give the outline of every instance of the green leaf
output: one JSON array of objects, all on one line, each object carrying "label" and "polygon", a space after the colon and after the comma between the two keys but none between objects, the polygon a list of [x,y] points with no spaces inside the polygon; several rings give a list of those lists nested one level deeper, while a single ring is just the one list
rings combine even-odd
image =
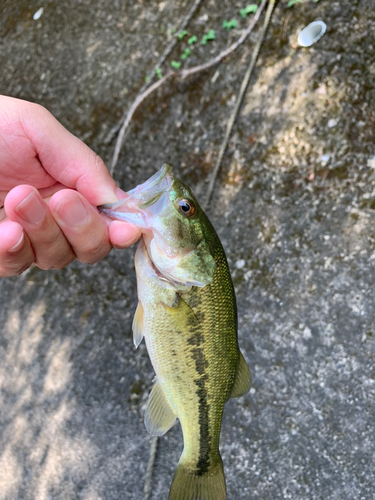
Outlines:
[{"label": "green leaf", "polygon": [[195,36],[190,37],[188,40],[188,45],[190,45],[197,42],[198,40],[197,36],[193,35]]},{"label": "green leaf", "polygon": [[216,39],[216,35],[214,30],[212,28],[207,34],[203,36],[202,41],[202,45],[206,45],[207,43],[207,41],[214,40]]},{"label": "green leaf", "polygon": [[287,3],[287,8],[289,8],[293,6],[297,3],[301,3],[303,1],[301,0],[289,0],[288,5]]},{"label": "green leaf", "polygon": [[157,68],[155,71],[158,78],[161,79],[162,77],[162,72],[160,68]]},{"label": "green leaf", "polygon": [[175,60],[171,61],[171,65],[174,69],[178,69],[180,68],[182,63],[177,61],[173,61]]},{"label": "green leaf", "polygon": [[188,48],[186,48],[184,52],[180,57],[182,58],[180,59],[184,59],[184,60],[188,58],[188,57],[191,53],[191,50]]},{"label": "green leaf", "polygon": [[176,28],[172,28],[166,33],[170,35],[171,35],[175,33],[177,30]]},{"label": "green leaf", "polygon": [[247,15],[251,13],[256,13],[258,9],[258,6],[255,4],[252,4],[248,5],[244,8],[239,11],[242,18],[246,18]]},{"label": "green leaf", "polygon": [[145,77],[145,83],[149,82],[151,78],[149,75]]},{"label": "green leaf", "polygon": [[238,24],[238,21],[235,19],[233,19],[229,21],[224,20],[223,23],[223,27],[228,31],[233,28],[236,28]]},{"label": "green leaf", "polygon": [[188,33],[188,31],[184,30],[182,31],[178,34],[179,41],[180,40],[182,40]]}]

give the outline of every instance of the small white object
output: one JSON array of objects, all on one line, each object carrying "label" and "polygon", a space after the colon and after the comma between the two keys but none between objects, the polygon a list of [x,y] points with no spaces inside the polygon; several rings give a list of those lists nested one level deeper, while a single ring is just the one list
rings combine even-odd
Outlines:
[{"label": "small white object", "polygon": [[323,163],[327,163],[330,159],[330,155],[326,154],[325,154],[321,156],[321,162]]},{"label": "small white object", "polygon": [[208,21],[208,14],[205,14],[198,19],[198,23],[204,23]]},{"label": "small white object", "polygon": [[328,122],[328,127],[331,128],[335,127],[338,123],[338,120],[334,119],[330,119]]},{"label": "small white object", "polygon": [[375,169],[375,156],[373,156],[373,157],[367,160],[367,166],[371,168]]},{"label": "small white object", "polygon": [[218,72],[217,70],[211,80],[212,83],[215,83],[220,74],[219,70]]},{"label": "small white object", "polygon": [[42,7],[40,8],[35,12],[33,16],[33,20],[39,20],[42,15],[44,11],[44,8]]},{"label": "small white object", "polygon": [[300,33],[298,37],[298,44],[303,47],[308,47],[312,45],[318,41],[322,37],[326,31],[326,24],[322,21],[314,21],[304,28]]},{"label": "small white object", "polygon": [[242,269],[245,265],[245,260],[243,259],[241,259],[235,262],[237,263],[235,264],[237,268],[238,269]]}]

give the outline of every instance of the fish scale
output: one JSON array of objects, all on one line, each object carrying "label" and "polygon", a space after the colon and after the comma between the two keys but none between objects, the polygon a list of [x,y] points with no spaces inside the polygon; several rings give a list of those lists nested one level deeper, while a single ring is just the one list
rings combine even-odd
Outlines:
[{"label": "fish scale", "polygon": [[151,392],[145,415],[145,426],[153,435],[162,435],[179,419],[184,437],[184,449],[176,470],[169,495],[169,500],[226,500],[226,491],[224,473],[219,448],[219,438],[224,405],[229,398],[242,395],[250,389],[250,372],[238,347],[237,334],[237,313],[235,295],[225,254],[216,232],[189,189],[174,177],[167,165],[144,184],[129,192],[123,203],[118,202],[113,209],[106,207],[103,211],[111,217],[135,223],[142,228],[143,234],[136,253],[135,260],[139,301],[133,325],[136,346],[144,336],[152,364],[156,373],[156,382]]}]

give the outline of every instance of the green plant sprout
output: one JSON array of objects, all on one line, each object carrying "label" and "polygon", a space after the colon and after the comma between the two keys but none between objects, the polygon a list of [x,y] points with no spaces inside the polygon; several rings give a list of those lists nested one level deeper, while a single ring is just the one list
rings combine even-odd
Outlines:
[{"label": "green plant sprout", "polygon": [[187,45],[192,45],[192,44],[197,42],[198,40],[197,36],[193,35],[193,36],[189,38],[187,43],[189,44]]},{"label": "green plant sprout", "polygon": [[181,40],[188,34],[188,31],[185,30],[181,31],[178,35],[178,39]]},{"label": "green plant sprout", "polygon": [[229,21],[224,20],[222,26],[228,31],[233,28],[236,28],[238,25],[238,21],[235,19],[233,19]]},{"label": "green plant sprout", "polygon": [[158,78],[161,79],[162,77],[162,72],[160,68],[157,68],[155,71]]},{"label": "green plant sprout", "polygon": [[184,52],[180,57],[182,58],[180,59],[186,60],[189,56],[191,54],[191,50],[188,48],[186,48]]},{"label": "green plant sprout", "polygon": [[216,39],[216,35],[214,30],[212,28],[207,34],[203,36],[201,43],[202,45],[206,45],[207,43],[207,41],[214,40]]},{"label": "green plant sprout", "polygon": [[240,10],[239,12],[242,18],[246,18],[248,14],[252,13],[256,13],[258,9],[258,6],[255,4],[249,4],[251,5],[247,5],[245,8],[241,9]]},{"label": "green plant sprout", "polygon": [[145,83],[148,83],[150,80],[151,78],[148,74],[145,78]]},{"label": "green plant sprout", "polygon": [[302,0],[289,0],[288,5],[287,3],[287,8],[289,8],[293,6],[297,3],[302,3]]},{"label": "green plant sprout", "polygon": [[166,33],[169,35],[170,35],[174,34],[177,30],[176,28],[172,28]]},{"label": "green plant sprout", "polygon": [[177,61],[172,60],[171,62],[171,66],[175,69],[179,69],[180,68],[182,63]]}]

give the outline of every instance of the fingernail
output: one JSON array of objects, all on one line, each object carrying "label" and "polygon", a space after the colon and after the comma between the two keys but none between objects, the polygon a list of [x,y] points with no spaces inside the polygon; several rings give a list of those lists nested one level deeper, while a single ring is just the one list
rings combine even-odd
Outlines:
[{"label": "fingernail", "polygon": [[45,213],[44,207],[35,192],[33,190],[15,209],[15,211],[22,219],[31,224],[37,224],[41,222],[44,217]]},{"label": "fingernail", "polygon": [[24,233],[22,233],[20,238],[18,242],[11,248],[7,251],[11,253],[19,251],[23,245],[24,241]]},{"label": "fingernail", "polygon": [[71,197],[61,201],[57,206],[55,210],[57,214],[63,222],[67,225],[72,227],[81,225],[87,220],[88,216],[87,210],[81,201],[78,197]]}]

